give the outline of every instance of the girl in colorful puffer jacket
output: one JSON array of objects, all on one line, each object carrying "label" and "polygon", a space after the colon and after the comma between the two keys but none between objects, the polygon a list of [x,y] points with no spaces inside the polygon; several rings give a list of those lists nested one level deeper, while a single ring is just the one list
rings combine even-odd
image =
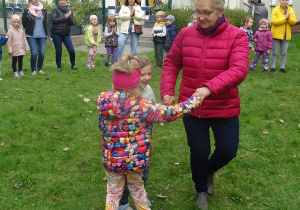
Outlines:
[{"label": "girl in colorful puffer jacket", "polygon": [[122,195],[126,178],[129,190],[134,200],[137,209],[150,209],[147,202],[147,197],[142,179],[143,171],[149,167],[151,158],[151,147],[152,129],[153,123],[159,123],[175,121],[191,112],[200,105],[198,96],[195,94],[186,101],[172,106],[165,106],[160,104],[152,103],[149,99],[141,97],[140,88],[140,66],[138,58],[132,55],[124,54],[119,61],[114,63],[111,68],[113,71],[113,92],[104,92],[100,94],[97,100],[97,106],[99,113],[99,127],[102,133],[102,161],[106,171],[107,183],[106,209],[117,209]]}]

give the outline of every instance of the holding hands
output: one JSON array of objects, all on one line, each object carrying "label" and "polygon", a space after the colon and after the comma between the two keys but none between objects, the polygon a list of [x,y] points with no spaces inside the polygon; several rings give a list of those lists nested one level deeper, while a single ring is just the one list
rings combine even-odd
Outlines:
[{"label": "holding hands", "polygon": [[135,9],[133,9],[130,16],[133,17],[135,14]]},{"label": "holding hands", "polygon": [[[193,96],[197,98],[199,101],[200,99],[200,105],[205,98],[206,97],[210,95],[211,93],[210,89],[206,87],[204,87],[196,89],[195,93],[193,93]],[[175,102],[175,98],[174,96],[166,95],[163,97],[162,104],[165,105],[169,105],[167,106],[174,104]]]},{"label": "holding hands", "polygon": [[285,15],[285,19],[288,20],[291,14],[292,13],[288,13]]}]

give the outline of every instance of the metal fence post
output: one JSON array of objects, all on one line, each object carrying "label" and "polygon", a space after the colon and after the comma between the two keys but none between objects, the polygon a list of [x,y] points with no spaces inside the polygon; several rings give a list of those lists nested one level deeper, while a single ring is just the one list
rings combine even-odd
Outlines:
[{"label": "metal fence post", "polygon": [[3,18],[4,24],[4,28],[6,32],[8,31],[7,26],[7,20],[6,7],[5,0],[2,0],[3,12]]}]

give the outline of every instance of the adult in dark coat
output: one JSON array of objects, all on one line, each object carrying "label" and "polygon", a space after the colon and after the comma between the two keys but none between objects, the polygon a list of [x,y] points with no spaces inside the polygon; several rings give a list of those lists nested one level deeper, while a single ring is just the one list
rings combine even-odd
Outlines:
[{"label": "adult in dark coat", "polygon": [[73,14],[72,10],[67,6],[67,0],[59,0],[58,3],[59,3],[57,7],[53,9],[51,13],[52,27],[52,37],[56,52],[56,61],[57,69],[58,71],[62,71],[61,59],[62,51],[62,44],[63,42],[65,46],[68,51],[70,58],[71,65],[71,69],[75,70],[79,70],[78,69],[75,64],[75,52],[73,44],[70,36],[71,26],[74,25]]}]

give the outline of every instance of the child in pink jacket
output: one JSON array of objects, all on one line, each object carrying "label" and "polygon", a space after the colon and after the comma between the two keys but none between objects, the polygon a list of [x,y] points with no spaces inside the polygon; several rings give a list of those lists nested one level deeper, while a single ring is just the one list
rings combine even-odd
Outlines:
[{"label": "child in pink jacket", "polygon": [[262,55],[262,63],[264,68],[263,73],[264,73],[268,72],[269,66],[269,55],[271,51],[273,42],[273,38],[272,33],[268,30],[269,22],[267,19],[264,18],[260,20],[260,27],[254,35],[253,39],[256,44],[255,52],[255,56],[253,61],[248,71],[249,72],[253,72],[256,66],[259,59],[260,59],[260,55]]},{"label": "child in pink jacket", "polygon": [[[9,29],[7,34],[9,38],[7,42],[7,49],[9,56],[12,56],[12,65],[14,76],[14,77],[18,78],[24,76],[24,74],[22,70],[23,62],[23,57],[25,54],[25,52],[29,53],[29,46],[26,39],[24,31],[20,28],[20,25],[21,21],[19,16],[17,15],[12,15],[11,21],[11,25]],[[18,72],[16,66],[18,62]]]}]

